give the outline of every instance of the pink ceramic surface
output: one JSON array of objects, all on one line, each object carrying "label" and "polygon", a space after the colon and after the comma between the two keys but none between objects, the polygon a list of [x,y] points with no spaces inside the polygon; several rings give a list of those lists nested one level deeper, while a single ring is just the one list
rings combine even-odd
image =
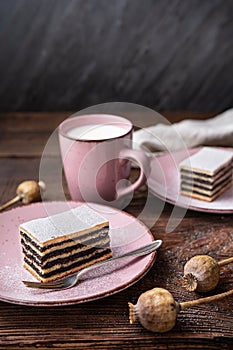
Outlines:
[{"label": "pink ceramic surface", "polygon": [[[194,148],[187,151],[179,151],[172,153],[162,155],[153,159],[151,165],[151,173],[148,181],[148,185],[151,192],[158,197],[168,202],[181,207],[204,212],[223,213],[233,213],[233,187],[230,188],[219,197],[212,202],[208,202],[180,195],[180,186],[179,163],[189,155],[196,153],[196,152],[202,148]],[[226,148],[229,152],[233,152],[233,149]]]},{"label": "pink ceramic surface", "polygon": [[[132,150],[132,136],[133,124],[128,120],[122,117],[111,115],[98,114],[94,115],[88,115],[78,116],[65,120],[59,127],[59,139],[65,174],[68,185],[71,198],[76,201],[89,201],[103,203],[113,201],[133,191],[145,182],[145,176],[148,172],[150,167],[148,159],[143,152]],[[107,139],[103,139],[95,141],[91,140],[75,140],[67,136],[67,132],[76,127],[86,125],[92,125],[95,124],[101,124],[121,127],[123,131],[121,136]],[[129,159],[135,160],[141,169],[140,176],[134,184],[130,185],[119,181],[129,179],[130,169],[130,163]]]},{"label": "pink ceramic surface", "polygon": [[[0,214],[0,224],[1,228],[0,243],[0,300],[20,304],[25,304],[39,306],[51,306],[78,303],[84,302],[108,296],[124,289],[133,284],[143,276],[153,264],[156,252],[143,257],[133,258],[127,258],[93,270],[83,275],[78,285],[71,289],[60,291],[50,291],[31,289],[24,286],[21,280],[35,280],[33,276],[23,268],[23,260],[18,229],[19,224],[25,221],[58,213],[80,205],[80,203],[70,202],[43,202],[29,205],[10,210],[4,213]],[[154,240],[152,235],[145,225],[130,215],[121,211],[112,208],[94,204],[88,204],[95,210],[96,210],[110,221],[110,233],[113,256],[119,255],[126,252],[141,246]]]}]

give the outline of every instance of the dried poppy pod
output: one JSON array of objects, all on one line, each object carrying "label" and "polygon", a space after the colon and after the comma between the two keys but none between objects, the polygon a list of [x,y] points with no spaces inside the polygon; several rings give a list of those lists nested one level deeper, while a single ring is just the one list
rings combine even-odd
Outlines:
[{"label": "dried poppy pod", "polygon": [[129,308],[129,319],[131,324],[135,323],[137,319],[141,323],[143,327],[150,331],[154,332],[158,332],[162,333],[171,330],[174,326],[176,322],[176,318],[178,313],[183,310],[187,308],[206,303],[209,303],[228,296],[233,294],[233,289],[227,292],[212,296],[208,297],[180,303],[176,302],[170,292],[165,289],[161,288],[155,288],[140,295],[136,305],[129,302],[128,304]]},{"label": "dried poppy pod", "polygon": [[41,198],[41,191],[45,191],[46,186],[44,182],[42,181],[37,182],[33,180],[27,180],[29,181],[24,181],[18,185],[17,189],[16,190],[16,197],[15,197],[6,203],[1,206],[0,207],[0,211],[1,211],[14,204],[20,201],[24,204],[28,204],[32,202],[39,201]]},{"label": "dried poppy pod", "polygon": [[131,304],[133,303],[128,303],[129,307],[129,315],[130,323],[133,324],[138,319],[143,327],[154,332],[164,332],[168,331],[174,327],[176,322],[176,316],[178,312],[178,306],[170,292],[162,288],[155,288],[140,295],[140,296],[136,305]]},{"label": "dried poppy pod", "polygon": [[219,281],[220,277],[220,267],[233,262],[233,257],[218,262],[210,256],[206,255],[198,255],[193,257],[185,264],[184,269],[184,275],[182,279],[182,283],[185,288],[189,291],[207,292],[210,291],[216,287]]}]

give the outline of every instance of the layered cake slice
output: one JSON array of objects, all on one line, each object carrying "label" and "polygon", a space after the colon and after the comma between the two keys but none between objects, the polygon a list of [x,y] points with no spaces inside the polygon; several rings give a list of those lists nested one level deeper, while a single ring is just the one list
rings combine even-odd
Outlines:
[{"label": "layered cake slice", "polygon": [[109,222],[103,217],[86,205],[82,205],[78,207],[55,215],[26,222],[20,225],[21,242],[24,258],[24,267],[41,282],[47,282],[61,278],[65,276],[76,272],[88,266],[103,260],[110,258],[112,254],[110,246],[109,227]]},{"label": "layered cake slice", "polygon": [[179,164],[181,183],[181,194],[210,202],[214,200],[229,188],[232,184],[232,175],[233,153],[225,150],[208,147],[205,147],[196,153],[183,161]]}]

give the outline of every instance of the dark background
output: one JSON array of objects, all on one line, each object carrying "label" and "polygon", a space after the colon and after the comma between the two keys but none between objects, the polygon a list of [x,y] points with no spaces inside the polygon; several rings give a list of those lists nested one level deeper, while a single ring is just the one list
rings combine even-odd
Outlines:
[{"label": "dark background", "polygon": [[233,105],[233,0],[0,0],[0,111],[17,111],[21,110],[48,111],[77,110],[99,103],[114,101],[121,101],[137,103],[159,110],[221,111]]}]

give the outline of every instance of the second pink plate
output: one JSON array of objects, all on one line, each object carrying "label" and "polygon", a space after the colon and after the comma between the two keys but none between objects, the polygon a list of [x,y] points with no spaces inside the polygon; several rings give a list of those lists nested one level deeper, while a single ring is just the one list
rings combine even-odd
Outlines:
[{"label": "second pink plate", "polygon": [[[200,150],[202,148],[196,148],[186,151],[179,151],[162,155],[154,158],[151,164],[152,171],[148,180],[148,186],[151,192],[156,196],[165,201],[175,205],[181,207],[198,211],[214,213],[233,213],[233,186],[229,189],[218,198],[212,202],[207,202],[189,197],[181,196],[180,190],[179,163],[184,159]],[[230,152],[233,152],[233,148],[224,148]]]},{"label": "second pink plate", "polygon": [[[18,304],[22,304],[38,306],[53,306],[71,304],[84,302],[105,297],[120,291],[128,287],[143,277],[152,265],[157,253],[153,253],[143,257],[123,259],[93,270],[83,275],[78,285],[70,289],[59,291],[50,291],[35,289],[31,289],[24,286],[21,280],[33,280],[34,278],[23,267],[23,259],[21,249],[18,227],[22,222],[58,213],[80,205],[79,203],[71,202],[44,202],[16,208],[0,214],[0,224],[1,228],[0,243],[0,300]],[[154,240],[152,233],[147,228],[147,227],[134,217],[122,211],[112,208],[89,203],[89,205],[109,220],[111,229],[110,230],[111,244],[113,252],[113,256],[122,254],[126,252],[137,248]]]}]

